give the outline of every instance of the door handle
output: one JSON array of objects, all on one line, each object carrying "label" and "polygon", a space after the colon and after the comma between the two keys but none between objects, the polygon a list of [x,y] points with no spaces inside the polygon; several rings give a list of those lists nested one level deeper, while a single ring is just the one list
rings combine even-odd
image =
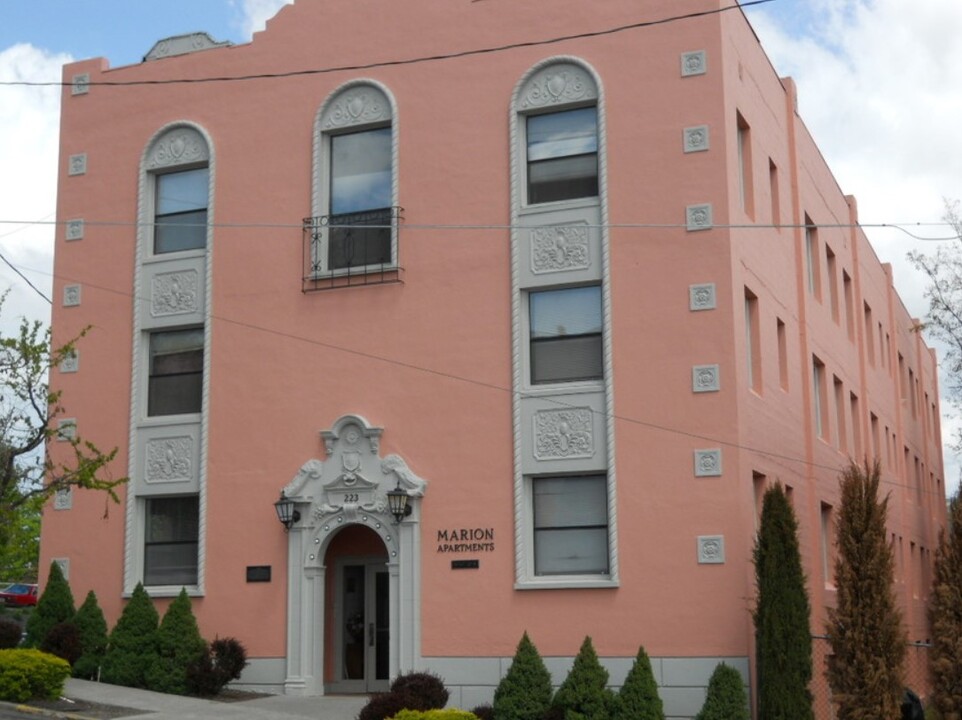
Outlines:
[{"label": "door handle", "polygon": [[368,630],[369,634],[369,647],[375,647],[375,627],[373,622],[369,624]]}]

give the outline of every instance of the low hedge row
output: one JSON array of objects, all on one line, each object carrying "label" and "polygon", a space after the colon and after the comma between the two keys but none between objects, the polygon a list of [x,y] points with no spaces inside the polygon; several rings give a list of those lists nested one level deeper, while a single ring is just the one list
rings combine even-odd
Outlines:
[{"label": "low hedge row", "polygon": [[58,699],[62,693],[65,681],[71,674],[70,665],[64,660],[53,655],[34,649],[0,649],[0,700],[11,702],[24,702],[33,698],[48,699]]}]

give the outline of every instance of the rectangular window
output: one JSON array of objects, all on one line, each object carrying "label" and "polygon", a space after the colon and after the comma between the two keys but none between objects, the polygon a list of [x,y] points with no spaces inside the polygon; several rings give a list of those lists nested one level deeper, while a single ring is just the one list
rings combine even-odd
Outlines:
[{"label": "rectangular window", "polygon": [[834,567],[834,533],[832,513],[833,509],[831,505],[821,502],[820,507],[821,533],[822,569],[825,587],[834,587]]},{"label": "rectangular window", "polygon": [[771,218],[772,224],[776,226],[776,230],[780,230],[780,202],[779,193],[778,170],[773,160],[769,159],[769,175],[771,199]]},{"label": "rectangular window", "polygon": [[862,458],[862,449],[861,420],[859,398],[854,393],[850,393],[851,426],[852,430],[852,444],[854,457],[861,462]]},{"label": "rectangular window", "polygon": [[870,427],[872,446],[872,450],[873,458],[877,460],[881,463],[882,460],[880,444],[879,423],[878,416],[874,413],[870,413]]},{"label": "rectangular window", "polygon": [[813,356],[813,412],[815,424],[816,434],[819,438],[827,439],[828,428],[827,407],[827,394],[825,372],[825,368],[823,363],[818,358]]},{"label": "rectangular window", "polygon": [[527,166],[527,198],[529,205],[586,197],[598,196],[598,156],[597,111],[595,106],[545,114],[528,116],[526,120]]},{"label": "rectangular window", "polygon": [[603,375],[601,296],[601,286],[579,287],[529,293],[531,383],[535,384],[600,379]]},{"label": "rectangular window", "polygon": [[201,412],[202,401],[204,335],[203,327],[190,329],[150,333],[149,339],[149,370],[147,416],[158,416]]},{"label": "rectangular window", "polygon": [[391,264],[392,228],[392,127],[385,127],[357,132],[330,136],[330,175],[328,269],[338,269]]},{"label": "rectangular window", "polygon": [[741,114],[736,112],[738,165],[738,185],[740,206],[750,218],[754,216],[753,179],[752,168],[751,136],[750,127]]},{"label": "rectangular window", "polygon": [[783,390],[788,390],[789,384],[787,338],[786,328],[785,324],[782,320],[777,318],[777,334],[778,354],[780,381],[780,385]]},{"label": "rectangular window", "polygon": [[843,382],[837,376],[833,376],[833,381],[836,422],[836,447],[843,452],[847,452],[847,438],[845,418],[845,396]]},{"label": "rectangular window", "polygon": [[836,257],[834,251],[826,244],[826,264],[828,277],[830,308],[832,319],[838,324],[840,320],[837,269]]},{"label": "rectangular window", "polygon": [[154,253],[159,254],[204,248],[206,246],[209,184],[208,168],[204,167],[184,171],[155,175],[155,210]]},{"label": "rectangular window", "polygon": [[874,367],[875,363],[875,351],[873,339],[874,327],[872,319],[872,311],[868,303],[863,303],[864,325],[864,335],[867,355],[870,365]]},{"label": "rectangular window", "polygon": [[843,285],[843,291],[845,307],[846,325],[849,339],[854,341],[855,335],[854,302],[852,279],[845,270],[842,271]]},{"label": "rectangular window", "polygon": [[752,481],[754,508],[755,530],[757,534],[760,525],[761,515],[763,509],[764,495],[767,488],[767,479],[765,475],[754,470],[752,473]]},{"label": "rectangular window", "polygon": [[198,496],[146,498],[144,584],[150,586],[188,586],[197,584],[198,568]]},{"label": "rectangular window", "polygon": [[805,246],[807,265],[807,275],[809,291],[819,300],[821,300],[821,289],[817,230],[810,218],[806,213],[805,218]]},{"label": "rectangular window", "polygon": [[888,364],[886,346],[883,340],[883,326],[881,322],[878,322],[878,342],[880,366],[884,368]]},{"label": "rectangular window", "polygon": [[904,401],[907,399],[908,392],[906,375],[905,374],[905,365],[904,358],[901,353],[898,353],[898,369],[899,377],[900,399]]},{"label": "rectangular window", "polygon": [[758,394],[762,391],[761,348],[760,343],[758,298],[746,287],[744,291],[745,298],[746,358],[747,379],[750,388]]},{"label": "rectangular window", "polygon": [[607,499],[606,477],[601,475],[533,478],[532,483],[534,542],[534,563],[535,575],[603,575],[609,572]]}]

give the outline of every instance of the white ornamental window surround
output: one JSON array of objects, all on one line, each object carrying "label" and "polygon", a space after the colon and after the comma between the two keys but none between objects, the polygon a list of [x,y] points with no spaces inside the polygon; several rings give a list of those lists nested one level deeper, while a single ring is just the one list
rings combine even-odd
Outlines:
[{"label": "white ornamental window surround", "polygon": [[373,80],[355,80],[339,88],[321,106],[315,121],[312,217],[307,220],[311,231],[310,259],[313,275],[333,275],[383,271],[398,266],[398,135],[396,102],[386,87]]}]

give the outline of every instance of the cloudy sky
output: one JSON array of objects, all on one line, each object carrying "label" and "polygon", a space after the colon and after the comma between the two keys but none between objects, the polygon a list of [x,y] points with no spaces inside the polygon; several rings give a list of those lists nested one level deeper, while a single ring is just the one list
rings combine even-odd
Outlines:
[{"label": "cloudy sky", "polygon": [[[800,113],[833,170],[843,191],[857,196],[862,224],[896,224],[921,237],[946,237],[949,228],[940,225],[944,198],[962,198],[962,41],[962,1],[952,0],[772,0],[746,10],[779,75],[791,75],[798,85]],[[31,0],[27,2],[0,0],[0,81],[57,81],[64,62],[104,55],[113,67],[138,62],[158,38],[200,30],[208,31],[216,40],[247,41],[285,0],[166,0],[162,3],[125,0]],[[47,319],[50,307],[40,294],[50,296],[56,180],[59,89],[0,85],[0,253],[36,287],[36,291],[0,261],[0,288],[10,288],[2,319],[5,329],[16,315]],[[924,316],[923,280],[904,258],[910,249],[935,247],[895,228],[866,228],[880,260],[894,265],[896,285],[912,315]],[[946,478],[949,489],[958,485],[959,463],[946,452]],[[945,418],[946,435],[958,424]]]}]

